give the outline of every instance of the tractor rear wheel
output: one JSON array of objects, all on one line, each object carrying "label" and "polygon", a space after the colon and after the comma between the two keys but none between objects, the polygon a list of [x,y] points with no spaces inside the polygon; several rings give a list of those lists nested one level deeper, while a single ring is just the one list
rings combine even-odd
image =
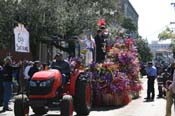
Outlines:
[{"label": "tractor rear wheel", "polygon": [[14,108],[14,115],[17,116],[25,116],[29,114],[29,108],[28,99],[26,95],[19,95],[15,97]]},{"label": "tractor rear wheel", "polygon": [[61,102],[61,116],[73,116],[73,103],[72,96],[68,95],[64,95],[63,98],[63,100]]},{"label": "tractor rear wheel", "polygon": [[89,82],[84,78],[82,79],[78,79],[76,83],[76,87],[74,99],[74,108],[78,116],[79,115],[88,115],[90,111],[92,103],[92,95],[91,86]]}]

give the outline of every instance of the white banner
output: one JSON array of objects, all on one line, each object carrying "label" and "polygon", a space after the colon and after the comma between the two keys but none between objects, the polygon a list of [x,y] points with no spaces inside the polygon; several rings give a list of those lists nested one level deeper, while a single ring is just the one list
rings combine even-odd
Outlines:
[{"label": "white banner", "polygon": [[29,41],[29,33],[24,26],[25,25],[19,24],[18,25],[18,26],[14,28],[15,42],[15,51],[18,52],[26,52],[26,53],[30,52]]}]

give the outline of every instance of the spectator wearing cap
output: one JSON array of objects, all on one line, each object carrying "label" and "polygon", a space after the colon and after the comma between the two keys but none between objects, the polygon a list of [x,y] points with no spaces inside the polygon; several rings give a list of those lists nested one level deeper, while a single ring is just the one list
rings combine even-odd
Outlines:
[{"label": "spectator wearing cap", "polygon": [[153,101],[155,96],[154,82],[157,76],[157,70],[155,66],[154,66],[152,62],[148,62],[148,66],[146,67],[147,79],[148,77],[147,86],[147,95],[146,100],[148,100],[149,102],[149,100]]},{"label": "spectator wearing cap", "polygon": [[30,67],[28,74],[30,77],[29,81],[31,78],[32,78],[33,74],[39,71],[40,69],[40,61],[34,61],[34,63],[32,67]]},{"label": "spectator wearing cap", "polygon": [[33,62],[32,61],[28,61],[26,64],[25,68],[24,69],[24,81],[25,85],[24,90],[28,90],[29,82],[31,77],[29,75],[29,71],[32,66],[33,66]]},{"label": "spectator wearing cap", "polygon": [[29,71],[32,66],[33,66],[33,62],[31,61],[30,60],[27,64],[26,68],[25,66],[24,75],[25,77],[24,78],[28,80],[29,79],[30,79]]}]

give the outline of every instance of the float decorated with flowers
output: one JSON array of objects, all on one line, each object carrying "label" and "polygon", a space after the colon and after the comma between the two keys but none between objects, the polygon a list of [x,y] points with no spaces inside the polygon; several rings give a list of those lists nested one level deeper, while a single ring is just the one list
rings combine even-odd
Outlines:
[{"label": "float decorated with flowers", "polygon": [[131,38],[126,38],[124,39],[120,37],[117,37],[115,43],[106,50],[108,50],[107,54],[107,58],[105,62],[101,64],[91,63],[87,71],[88,76],[91,78],[92,82],[94,102],[95,105],[100,106],[106,105],[109,106],[127,105],[133,98],[135,98],[139,97],[139,94],[142,89],[142,87],[141,83],[139,79],[139,62],[137,54],[137,50],[135,46],[134,45],[134,40]]}]

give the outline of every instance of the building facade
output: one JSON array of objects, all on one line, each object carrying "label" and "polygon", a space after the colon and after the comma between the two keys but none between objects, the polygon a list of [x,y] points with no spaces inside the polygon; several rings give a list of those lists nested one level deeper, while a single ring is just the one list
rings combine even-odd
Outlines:
[{"label": "building facade", "polygon": [[150,45],[149,43],[149,49],[150,47],[152,54],[153,52],[154,60],[161,63],[171,63],[173,60],[173,55],[172,51],[170,47],[170,42],[160,41],[152,41]]},{"label": "building facade", "polygon": [[[120,0],[121,7],[121,11],[124,17],[132,19],[133,22],[137,28],[138,30],[138,22],[139,16],[137,12],[130,2],[129,0]],[[137,36],[136,33],[131,33],[132,36],[135,37]]]},{"label": "building facade", "polygon": [[121,4],[121,9],[122,11],[124,16],[132,19],[133,23],[137,26],[138,26],[138,20],[139,16],[135,9],[132,5],[129,0],[120,0]]}]

